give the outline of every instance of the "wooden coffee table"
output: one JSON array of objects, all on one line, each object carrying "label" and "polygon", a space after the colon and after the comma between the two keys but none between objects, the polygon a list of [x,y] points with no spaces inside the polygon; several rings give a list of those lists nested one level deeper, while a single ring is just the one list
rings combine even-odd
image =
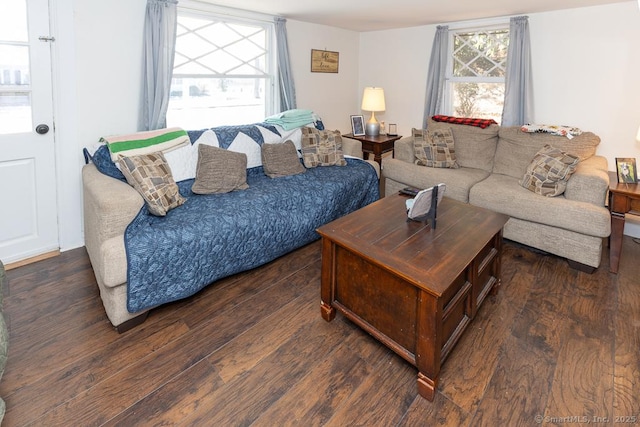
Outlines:
[{"label": "wooden coffee table", "polygon": [[418,393],[427,399],[433,400],[441,366],[491,290],[496,292],[500,283],[502,240],[502,229],[507,220],[507,216],[445,198],[438,208],[437,228],[433,230],[426,224],[406,220],[405,196],[392,195],[317,229],[322,237],[321,314],[326,321],[331,321],[339,311],[418,369]]}]

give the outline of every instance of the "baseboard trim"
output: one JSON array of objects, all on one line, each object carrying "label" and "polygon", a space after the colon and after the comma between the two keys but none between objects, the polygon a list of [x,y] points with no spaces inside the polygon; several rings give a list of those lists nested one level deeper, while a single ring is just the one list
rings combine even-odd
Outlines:
[{"label": "baseboard trim", "polygon": [[61,255],[59,250],[55,250],[53,251],[47,252],[39,255],[22,260],[11,263],[5,265],[5,270],[9,270],[20,267],[54,257]]}]

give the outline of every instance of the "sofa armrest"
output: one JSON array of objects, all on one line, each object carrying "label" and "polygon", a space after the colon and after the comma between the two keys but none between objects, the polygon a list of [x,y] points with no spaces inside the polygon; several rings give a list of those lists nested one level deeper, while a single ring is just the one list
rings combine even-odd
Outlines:
[{"label": "sofa armrest", "polygon": [[126,228],[138,213],[144,204],[144,200],[136,190],[126,183],[108,176],[98,171],[92,163],[84,166],[82,171],[83,187],[83,192],[85,244],[88,251],[98,250],[105,241],[116,236],[123,236]]},{"label": "sofa armrest", "polygon": [[566,199],[590,203],[597,206],[605,206],[606,199],[609,186],[608,164],[606,158],[599,156],[593,156],[579,163],[574,173],[567,182],[567,186],[564,194]]},{"label": "sofa armrest", "polygon": [[[342,144],[343,154],[361,159],[364,158],[362,149],[362,145],[360,141],[350,138],[342,137]],[[380,178],[380,167],[378,163],[372,160],[366,160],[373,167],[376,172],[378,179]]]},{"label": "sofa armrest", "polygon": [[413,164],[415,160],[413,141],[413,137],[404,137],[399,140],[395,142],[394,149],[394,158],[406,162]]},{"label": "sofa armrest", "polygon": [[361,142],[357,140],[350,138],[342,137],[342,146],[343,154],[348,155],[362,159],[363,159],[363,155]]}]

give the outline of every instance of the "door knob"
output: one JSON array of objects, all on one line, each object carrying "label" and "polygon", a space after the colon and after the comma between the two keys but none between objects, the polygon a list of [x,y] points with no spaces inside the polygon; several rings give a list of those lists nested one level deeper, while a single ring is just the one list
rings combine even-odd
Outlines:
[{"label": "door knob", "polygon": [[48,125],[44,124],[40,124],[36,126],[35,131],[39,134],[43,135],[49,132],[50,129]]}]

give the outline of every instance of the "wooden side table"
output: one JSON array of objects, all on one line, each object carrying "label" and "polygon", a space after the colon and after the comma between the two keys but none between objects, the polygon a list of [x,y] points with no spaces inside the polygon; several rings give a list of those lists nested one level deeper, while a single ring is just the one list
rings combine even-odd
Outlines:
[{"label": "wooden side table", "polygon": [[640,215],[640,184],[618,183],[617,173],[609,171],[610,186],[609,187],[609,208],[611,215],[611,234],[609,239],[610,257],[610,273],[617,273],[622,249],[622,242],[626,213],[631,213],[636,215]]},{"label": "wooden side table", "polygon": [[399,135],[393,136],[387,135],[369,136],[367,135],[355,136],[351,133],[342,136],[360,141],[362,145],[363,156],[366,161],[369,157],[370,152],[374,154],[374,159],[381,166],[382,154],[391,151],[393,154],[395,141],[396,141],[403,137]]}]

